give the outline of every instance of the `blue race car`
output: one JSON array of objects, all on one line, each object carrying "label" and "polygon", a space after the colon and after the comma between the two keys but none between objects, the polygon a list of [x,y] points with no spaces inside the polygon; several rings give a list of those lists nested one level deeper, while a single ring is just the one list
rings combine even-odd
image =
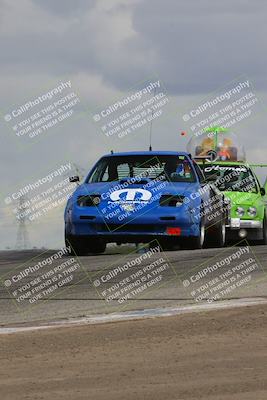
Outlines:
[{"label": "blue race car", "polygon": [[[70,245],[74,254],[83,255],[90,253],[98,254],[104,252],[107,243],[150,243],[156,239],[165,250],[170,250],[178,245],[183,248],[202,248],[205,244],[218,247],[224,246],[225,240],[225,226],[227,221],[229,205],[227,205],[223,194],[205,180],[201,170],[188,153],[183,152],[159,151],[148,151],[144,152],[114,153],[103,156],[95,165],[82,184],[78,186],[68,201],[65,210],[65,236],[66,246]],[[75,176],[70,178],[70,182],[79,182],[79,177]]]}]

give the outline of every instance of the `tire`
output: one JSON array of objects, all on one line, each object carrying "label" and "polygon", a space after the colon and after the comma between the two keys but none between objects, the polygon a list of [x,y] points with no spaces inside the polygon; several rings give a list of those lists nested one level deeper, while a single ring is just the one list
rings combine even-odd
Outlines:
[{"label": "tire", "polygon": [[65,246],[67,249],[70,245],[69,255],[74,256],[83,256],[88,254],[89,252],[83,240],[79,239],[76,238],[70,235],[65,234]]},{"label": "tire", "polygon": [[207,239],[207,247],[213,247],[220,248],[225,246],[226,240],[226,227],[225,220],[223,219],[215,224],[215,225],[210,227],[208,230]]},{"label": "tire", "polygon": [[65,234],[65,246],[67,247],[71,246],[71,248],[69,252],[70,255],[85,256],[89,254],[89,253],[94,254],[99,254],[103,253],[106,249],[106,243],[100,239],[98,239],[94,238],[90,239],[90,243],[88,240],[81,237],[74,237],[70,235]]},{"label": "tire", "polygon": [[185,249],[193,250],[194,249],[202,249],[204,245],[206,237],[204,219],[202,218],[200,223],[199,232],[199,236],[187,238],[186,239],[184,243],[182,243],[182,248]]},{"label": "tire", "polygon": [[161,241],[160,245],[162,250],[165,251],[174,251],[179,249],[180,247],[180,245],[176,243],[175,242],[170,240],[165,240],[167,241]]},{"label": "tire", "polygon": [[93,239],[91,243],[87,246],[89,253],[96,254],[100,254],[105,252],[106,248],[106,244],[103,240],[99,239]]},{"label": "tire", "polygon": [[263,221],[263,225],[262,234],[263,238],[259,241],[257,242],[261,245],[267,245],[267,224],[266,213]]},{"label": "tire", "polygon": [[149,243],[149,250],[158,249],[158,245],[159,246],[159,250],[160,252],[164,250],[163,249],[162,243],[157,241],[158,240],[153,240],[153,241]]}]

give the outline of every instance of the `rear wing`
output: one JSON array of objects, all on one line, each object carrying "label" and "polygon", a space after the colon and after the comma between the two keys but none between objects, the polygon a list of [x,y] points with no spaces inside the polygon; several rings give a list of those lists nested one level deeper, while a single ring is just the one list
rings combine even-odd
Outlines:
[{"label": "rear wing", "polygon": [[195,156],[194,155],[193,160],[197,162],[202,161],[202,163],[210,163],[214,161],[214,159],[212,155],[206,155],[204,156]]}]

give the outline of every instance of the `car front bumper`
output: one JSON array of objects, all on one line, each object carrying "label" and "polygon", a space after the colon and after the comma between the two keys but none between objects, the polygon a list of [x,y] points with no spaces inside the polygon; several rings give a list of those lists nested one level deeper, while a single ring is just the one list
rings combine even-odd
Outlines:
[{"label": "car front bumper", "polygon": [[231,217],[230,222],[226,227],[232,230],[249,229],[262,229],[263,227],[263,223],[262,221],[252,220],[244,220],[237,218],[232,218]]}]

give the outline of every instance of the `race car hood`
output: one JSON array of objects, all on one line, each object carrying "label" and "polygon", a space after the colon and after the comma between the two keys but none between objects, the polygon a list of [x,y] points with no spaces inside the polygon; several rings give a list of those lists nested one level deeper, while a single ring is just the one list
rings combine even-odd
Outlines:
[{"label": "race car hood", "polygon": [[163,181],[153,184],[153,180],[148,184],[140,184],[136,183],[124,186],[118,182],[106,183],[92,183],[88,184],[84,183],[78,187],[73,194],[74,197],[96,194],[94,195],[100,195],[103,201],[110,200],[110,197],[113,193],[113,199],[116,192],[120,195],[120,191],[125,191],[126,195],[128,191],[134,189],[144,189],[152,193],[157,193],[175,195],[181,195],[189,198],[192,193],[198,192],[200,185],[197,181],[196,183],[180,182],[173,182]]},{"label": "race car hood", "polygon": [[225,196],[231,200],[232,205],[237,205],[252,206],[259,201],[261,201],[261,195],[257,193],[242,192],[226,191],[224,192],[223,192]]}]

